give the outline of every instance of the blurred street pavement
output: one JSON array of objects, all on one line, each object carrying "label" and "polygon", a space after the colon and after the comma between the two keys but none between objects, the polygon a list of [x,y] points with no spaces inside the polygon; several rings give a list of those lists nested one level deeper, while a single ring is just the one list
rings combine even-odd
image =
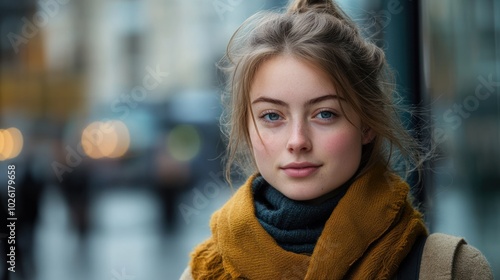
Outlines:
[{"label": "blurred street pavement", "polygon": [[152,194],[137,188],[130,190],[109,192],[93,200],[90,213],[93,223],[88,235],[80,239],[70,223],[68,212],[60,209],[67,209],[59,193],[52,187],[43,195],[41,221],[35,230],[35,261],[37,269],[37,277],[28,279],[35,280],[56,280],[60,279],[89,280],[137,280],[178,279],[189,262],[189,254],[194,246],[210,236],[209,219],[212,213],[228,199],[230,193],[228,186],[221,186],[221,192],[216,196],[207,200],[202,209],[193,202],[194,192],[186,192],[181,199],[181,203],[196,210],[189,218],[189,223],[178,213],[178,227],[170,233],[162,233],[159,202]]}]

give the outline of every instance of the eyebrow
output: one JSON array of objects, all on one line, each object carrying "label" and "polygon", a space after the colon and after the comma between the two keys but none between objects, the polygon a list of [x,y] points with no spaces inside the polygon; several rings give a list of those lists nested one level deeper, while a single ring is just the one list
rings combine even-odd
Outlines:
[{"label": "eyebrow", "polygon": [[[345,101],[346,100],[342,97],[335,94],[328,94],[323,96],[322,96],[309,100],[306,102],[306,106],[308,106],[316,104],[326,100],[337,99]],[[254,104],[262,102],[270,103],[285,107],[288,107],[288,104],[281,100],[262,96],[252,101],[252,104]]]}]

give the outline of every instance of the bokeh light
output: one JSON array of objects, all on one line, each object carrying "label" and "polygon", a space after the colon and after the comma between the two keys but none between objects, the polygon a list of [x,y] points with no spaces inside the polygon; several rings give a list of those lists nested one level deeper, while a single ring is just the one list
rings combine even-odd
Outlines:
[{"label": "bokeh light", "polygon": [[189,161],[196,157],[199,153],[201,148],[201,144],[202,140],[198,131],[195,126],[189,125],[178,125],[172,129],[168,135],[167,140],[167,148],[171,156],[176,160],[184,162]]},{"label": "bokeh light", "polygon": [[0,129],[0,161],[2,161],[15,158],[19,155],[23,148],[24,141],[23,136],[20,130],[14,127],[6,129]]},{"label": "bokeh light", "polygon": [[126,125],[121,121],[118,121],[114,120],[116,121],[111,121],[109,122],[114,132],[112,134],[116,135],[116,140],[117,138],[116,144],[113,149],[113,150],[108,156],[113,158],[117,158],[122,156],[126,153],[129,148],[130,144],[130,134],[128,129]]},{"label": "bokeh light", "polygon": [[98,121],[91,123],[83,130],[81,142],[84,151],[90,158],[97,159],[106,157],[109,158],[117,158],[123,156],[129,148],[130,144],[130,134],[126,125],[121,121],[116,120],[106,121],[107,122]]},{"label": "bokeh light", "polygon": [[81,141],[84,152],[91,158],[95,159],[102,158],[103,156],[98,146],[101,145],[104,140],[104,136],[103,132],[100,128],[102,122],[93,122],[86,127],[83,131]]}]

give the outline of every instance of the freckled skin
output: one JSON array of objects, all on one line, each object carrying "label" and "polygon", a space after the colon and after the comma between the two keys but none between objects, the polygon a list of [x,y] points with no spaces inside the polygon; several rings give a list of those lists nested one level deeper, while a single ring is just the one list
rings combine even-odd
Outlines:
[{"label": "freckled skin", "polygon": [[[253,155],[259,171],[268,182],[287,197],[296,200],[307,200],[316,199],[339,187],[353,176],[360,164],[362,145],[368,143],[372,138],[370,133],[361,134],[361,121],[346,101],[342,100],[342,93],[337,92],[327,74],[310,63],[290,56],[282,55],[273,58],[263,63],[257,71],[251,87],[250,98],[253,114],[249,121],[249,132],[252,145]],[[297,163],[313,167],[288,169],[284,167],[292,163]],[[339,103],[341,101],[345,112],[355,125],[351,124],[342,113]]]}]

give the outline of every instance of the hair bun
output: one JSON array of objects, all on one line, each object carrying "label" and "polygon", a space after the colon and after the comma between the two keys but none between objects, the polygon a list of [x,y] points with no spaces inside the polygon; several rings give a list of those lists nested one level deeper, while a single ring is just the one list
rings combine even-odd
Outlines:
[{"label": "hair bun", "polygon": [[289,5],[288,10],[289,13],[300,13],[305,12],[309,10],[318,10],[329,13],[336,14],[337,7],[335,6],[331,0],[292,0]]},{"label": "hair bun", "polygon": [[304,13],[309,11],[328,14],[342,21],[353,29],[357,32],[358,29],[352,20],[339,6],[334,0],[292,0],[288,6],[287,13],[291,14],[295,14]]}]

